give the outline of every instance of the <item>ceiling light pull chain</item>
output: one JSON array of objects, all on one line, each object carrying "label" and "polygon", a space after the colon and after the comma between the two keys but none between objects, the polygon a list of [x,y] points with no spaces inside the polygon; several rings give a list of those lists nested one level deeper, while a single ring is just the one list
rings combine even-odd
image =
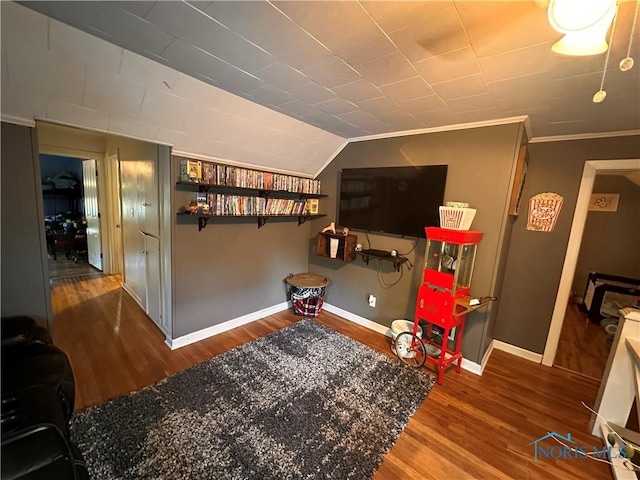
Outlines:
[{"label": "ceiling light pull chain", "polygon": [[634,35],[637,22],[639,9],[640,5],[640,0],[637,0],[636,2],[630,35],[628,48],[626,57],[620,61],[619,66],[620,70],[624,72],[629,70],[634,66],[634,61],[631,57],[631,52],[633,40]]},{"label": "ceiling light pull chain", "polygon": [[616,10],[614,18],[611,32],[609,40],[609,47],[606,54],[604,68],[599,91],[595,93],[592,99],[594,103],[601,103],[606,97],[606,92],[604,89],[604,85],[606,73],[608,66],[611,51],[613,47],[613,43],[614,35],[617,23],[619,9],[619,5],[617,2],[616,6]]}]

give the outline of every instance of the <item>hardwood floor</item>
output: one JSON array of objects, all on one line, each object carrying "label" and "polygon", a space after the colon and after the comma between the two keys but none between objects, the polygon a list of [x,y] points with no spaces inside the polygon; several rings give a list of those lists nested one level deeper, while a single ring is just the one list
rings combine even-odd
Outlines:
[{"label": "hardwood floor", "polygon": [[[443,385],[436,385],[385,458],[374,479],[454,479],[473,478],[560,479],[578,478],[611,479],[609,465],[586,459],[534,459],[532,442],[552,431],[565,435],[570,432],[577,445],[602,447],[602,442],[588,434],[589,413],[579,402],[593,405],[599,382],[561,369],[544,367],[494,350],[482,377],[463,371],[459,374],[448,370]],[[86,276],[51,281],[54,309],[54,340],[68,354],[76,375],[78,411],[102,403],[108,399],[134,391],[218,354],[300,320],[292,311],[282,312],[191,345],[172,351],[165,345],[163,336],[132,299],[122,290],[118,276]],[[324,311],[315,320],[391,357],[388,338]],[[545,447],[555,446],[549,438],[543,442]]]},{"label": "hardwood floor", "polygon": [[611,346],[611,342],[607,342],[607,335],[605,331],[600,325],[587,320],[586,315],[580,311],[577,305],[572,302],[568,305],[562,328],[554,365],[573,371],[598,380],[602,378]]},{"label": "hardwood floor", "polygon": [[58,258],[54,260],[51,254],[48,259],[49,275],[49,279],[53,278],[68,277],[77,275],[94,274],[98,275],[103,273],[89,264],[86,260],[81,260],[76,263],[73,259],[67,259],[64,254],[56,256]]}]

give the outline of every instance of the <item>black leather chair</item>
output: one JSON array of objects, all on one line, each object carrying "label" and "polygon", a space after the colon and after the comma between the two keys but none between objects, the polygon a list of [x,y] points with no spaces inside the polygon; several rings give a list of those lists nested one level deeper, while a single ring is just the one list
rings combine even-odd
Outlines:
[{"label": "black leather chair", "polygon": [[68,422],[73,412],[75,384],[72,369],[65,353],[53,344],[50,336],[46,330],[36,326],[35,322],[29,317],[4,317],[0,325],[2,329],[2,403],[1,422],[2,430],[1,475],[3,480],[50,479],[88,479],[87,469],[81,454],[71,440],[69,435]]}]

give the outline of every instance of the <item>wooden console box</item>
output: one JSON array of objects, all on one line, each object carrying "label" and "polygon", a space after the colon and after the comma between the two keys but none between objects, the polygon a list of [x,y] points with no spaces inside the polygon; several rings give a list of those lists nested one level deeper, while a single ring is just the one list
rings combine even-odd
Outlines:
[{"label": "wooden console box", "polygon": [[357,236],[352,234],[345,235],[339,234],[323,233],[319,232],[317,235],[317,255],[329,258],[332,258],[330,254],[330,239],[337,239],[339,243],[337,253],[334,259],[347,262],[348,261],[352,261],[356,259],[355,249],[357,242]]}]

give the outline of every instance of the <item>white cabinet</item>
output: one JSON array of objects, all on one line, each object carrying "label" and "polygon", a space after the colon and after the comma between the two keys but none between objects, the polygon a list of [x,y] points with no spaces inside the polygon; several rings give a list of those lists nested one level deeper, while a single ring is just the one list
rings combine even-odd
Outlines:
[{"label": "white cabinet", "polygon": [[160,233],[159,228],[159,196],[158,175],[157,160],[140,160],[136,161],[137,191],[138,189],[137,202],[137,209],[139,213],[139,228],[142,232],[159,238]]},{"label": "white cabinet", "polygon": [[[121,160],[120,164],[123,238],[124,254],[124,287],[165,334],[169,332],[168,326],[163,323],[159,218],[159,207],[160,201],[158,179],[158,158],[147,159]],[[144,158],[152,155],[139,155]]]},{"label": "white cabinet", "polygon": [[167,327],[164,323],[162,314],[161,279],[160,242],[158,238],[144,234],[143,233],[143,248],[142,253],[144,260],[145,284],[145,310],[147,314],[158,326],[164,333],[168,333]]}]

